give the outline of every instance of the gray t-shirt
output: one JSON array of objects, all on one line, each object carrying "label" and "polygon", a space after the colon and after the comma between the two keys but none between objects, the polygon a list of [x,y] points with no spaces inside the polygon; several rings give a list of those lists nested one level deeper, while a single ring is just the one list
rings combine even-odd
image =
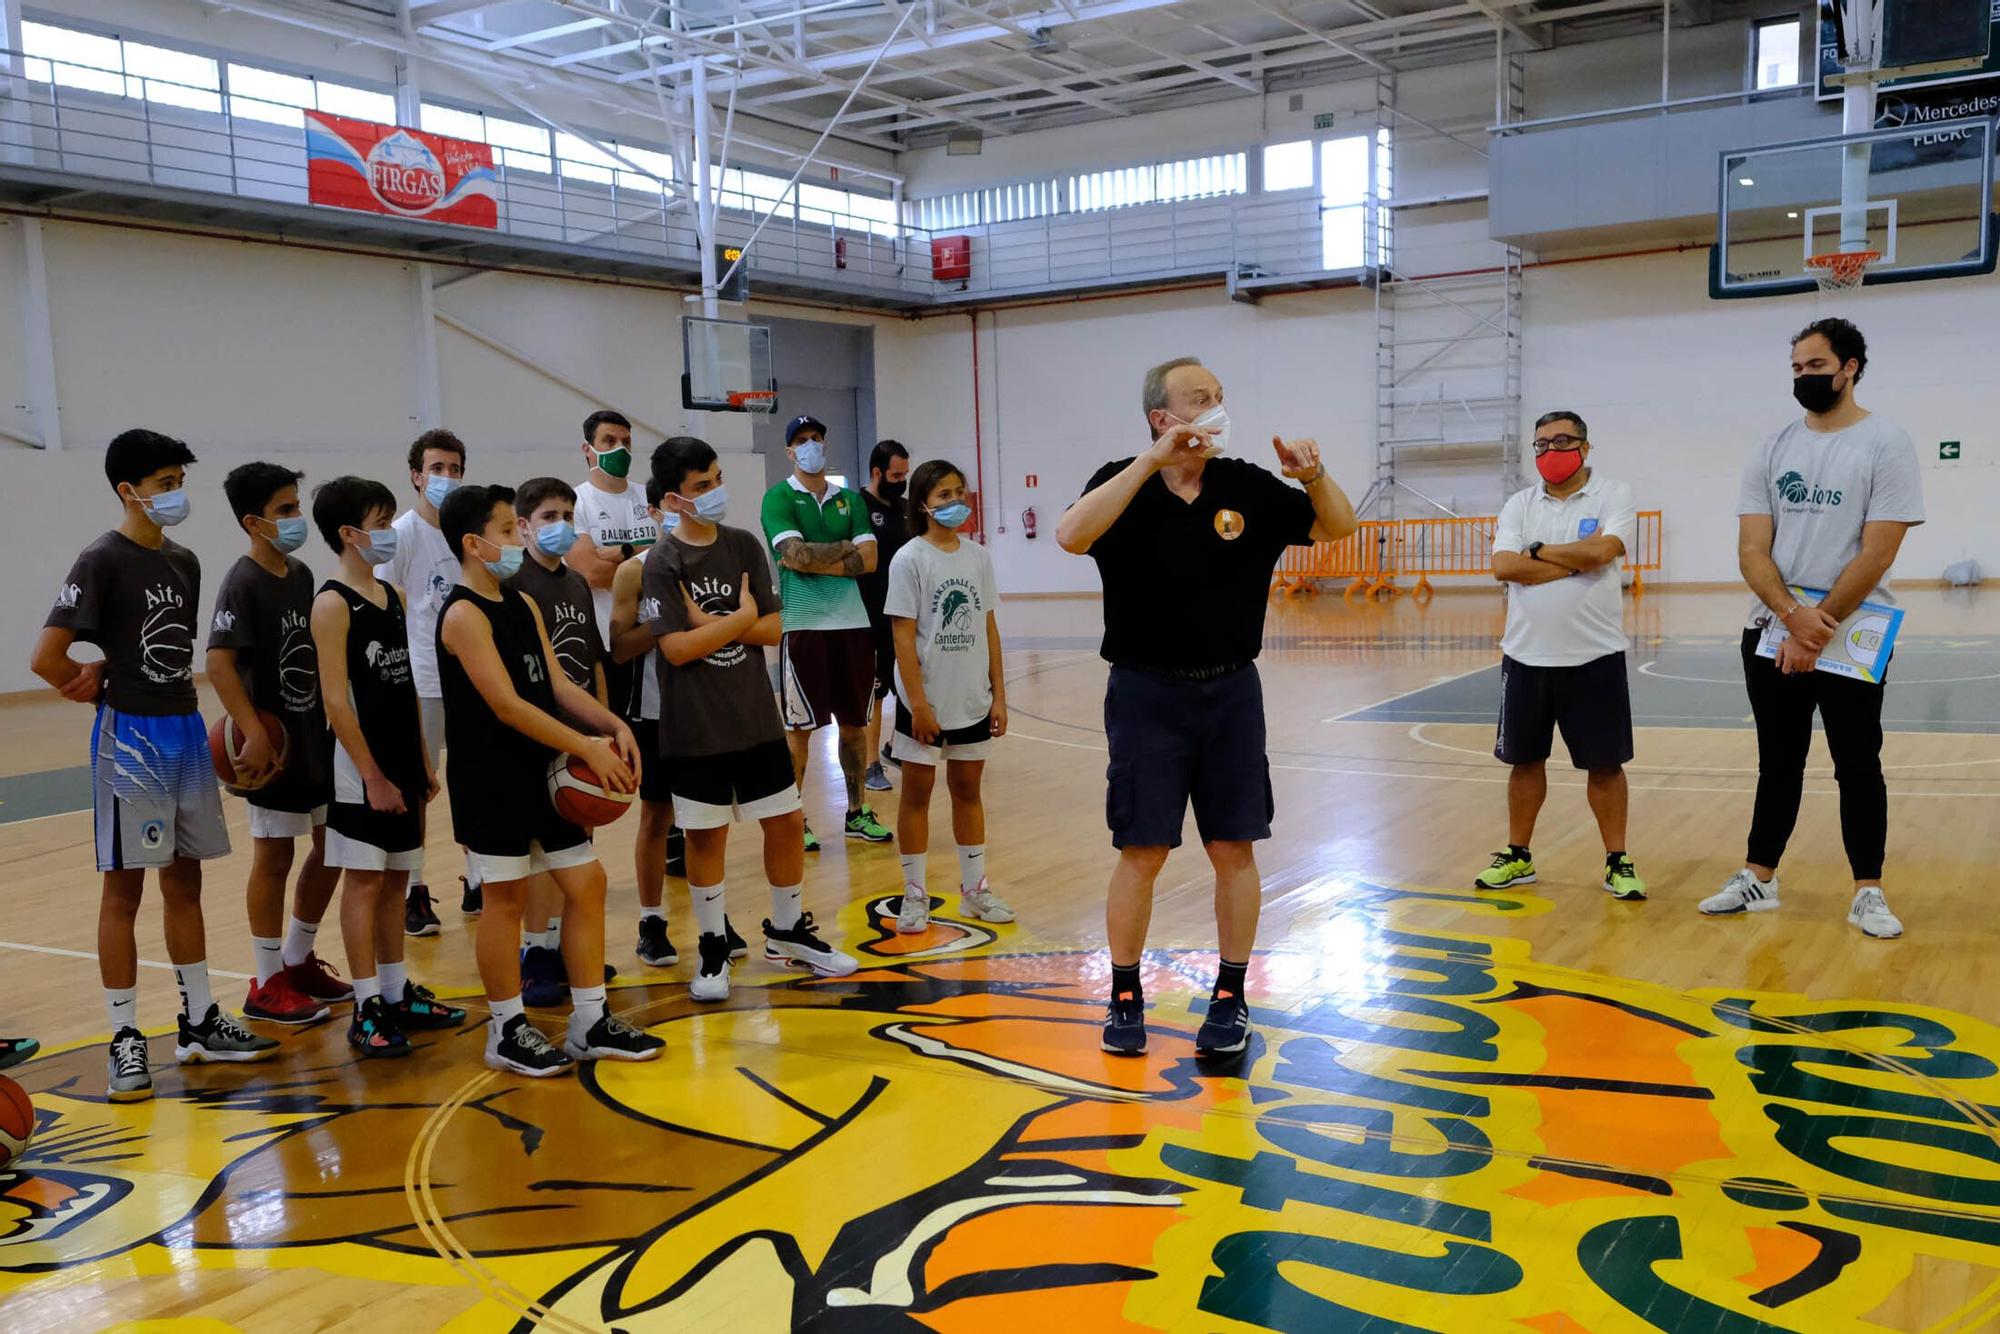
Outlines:
[{"label": "gray t-shirt", "polygon": [[[887,617],[913,619],[924,694],[943,730],[969,727],[988,717],[992,704],[987,614],[996,608],[998,599],[990,556],[984,547],[962,538],[956,550],[947,552],[918,536],[899,548],[891,564],[883,610]],[[900,663],[896,670],[898,698],[905,698]]]},{"label": "gray t-shirt", "polygon": [[195,622],[200,591],[200,562],[190,550],[167,538],[159,550],[147,548],[113,529],[96,540],[77,557],[58,593],[44,626],[70,630],[77,640],[99,646],[105,657],[106,704],[116,712],[143,715],[177,715],[197,712],[198,700],[193,677]]},{"label": "gray t-shirt", "polygon": [[[738,642],[727,645],[709,656],[677,666],[660,653],[661,756],[700,757],[732,753],[783,738],[784,732],[762,649]],[[781,610],[761,540],[745,530],[719,525],[715,542],[707,546],[692,545],[669,533],[653,547],[644,567],[638,618],[660,636],[691,629],[683,589],[706,612],[720,616],[736,610],[740,600],[740,583],[746,572],[760,616]]]},{"label": "gray t-shirt", "polygon": [[[1753,451],[1742,474],[1739,515],[1769,515],[1774,519],[1773,558],[1786,583],[1829,591],[1847,565],[1859,554],[1864,523],[1892,521],[1916,525],[1926,520],[1915,448],[1905,430],[1873,414],[1853,425],[1835,432],[1815,432],[1802,420],[1792,422]],[[1755,598],[1745,625],[1760,628],[1773,613]],[[1884,583],[1871,593],[1871,602],[1894,602]]]},{"label": "gray t-shirt", "polygon": [[274,714],[284,723],[289,739],[289,757],[283,773],[267,786],[246,795],[251,804],[270,811],[308,812],[332,799],[332,743],[320,693],[317,654],[309,623],[316,588],[310,571],[299,559],[287,557],[287,574],[275,577],[248,555],[240,557],[223,576],[206,646],[234,651],[238,671],[256,707]]}]

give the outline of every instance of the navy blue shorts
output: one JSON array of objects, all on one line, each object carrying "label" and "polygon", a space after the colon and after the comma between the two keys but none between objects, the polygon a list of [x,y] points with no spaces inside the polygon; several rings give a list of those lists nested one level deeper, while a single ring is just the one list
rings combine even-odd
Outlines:
[{"label": "navy blue shorts", "polygon": [[1252,665],[1210,681],[1191,681],[1113,665],[1105,699],[1105,728],[1109,749],[1107,820],[1115,847],[1178,847],[1190,801],[1202,842],[1256,841],[1270,838],[1274,803],[1269,771],[1261,680]]},{"label": "navy blue shorts", "polygon": [[1511,765],[1540,763],[1551,755],[1554,733],[1559,727],[1575,768],[1582,770],[1616,768],[1630,761],[1635,753],[1625,655],[1620,651],[1574,667],[1536,667],[1503,656],[1501,671],[1501,703],[1495,750],[1496,758]]}]

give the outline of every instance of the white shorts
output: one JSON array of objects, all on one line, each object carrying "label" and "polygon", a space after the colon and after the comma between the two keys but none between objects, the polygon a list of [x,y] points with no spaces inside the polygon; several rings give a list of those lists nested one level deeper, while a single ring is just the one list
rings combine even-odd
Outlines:
[{"label": "white shorts", "polygon": [[945,761],[983,761],[989,759],[994,749],[993,739],[967,744],[928,745],[898,731],[892,738],[890,749],[892,756],[899,761],[934,767]]},{"label": "white shorts", "polygon": [[325,835],[324,862],[328,867],[369,871],[410,872],[419,869],[422,859],[422,847],[391,853],[378,846],[347,837],[329,827]]},{"label": "white shorts", "polygon": [[327,806],[323,804],[309,812],[292,812],[268,810],[250,803],[249,829],[253,839],[281,839],[290,840],[309,835],[316,829],[325,825],[327,820]]},{"label": "white shorts", "polygon": [[420,721],[425,749],[432,772],[437,772],[445,740],[445,719],[444,704],[441,697],[420,697]]},{"label": "white shorts", "polygon": [[592,842],[588,839],[571,847],[551,852],[545,851],[538,840],[530,840],[528,854],[520,856],[495,856],[466,850],[467,862],[471,878],[482,886],[522,880],[536,874],[581,866],[597,860],[597,854]]},{"label": "white shorts", "polygon": [[684,830],[709,830],[727,827],[738,819],[754,822],[787,815],[803,808],[799,787],[791,785],[769,796],[746,803],[729,805],[712,805],[698,802],[677,794],[674,798],[675,823]]}]

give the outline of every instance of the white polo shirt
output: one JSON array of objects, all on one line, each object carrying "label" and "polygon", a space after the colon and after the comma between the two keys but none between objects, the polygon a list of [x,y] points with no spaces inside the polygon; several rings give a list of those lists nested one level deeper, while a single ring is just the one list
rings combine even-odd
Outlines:
[{"label": "white polo shirt", "polygon": [[[1593,571],[1539,585],[1508,584],[1508,616],[1501,644],[1503,654],[1527,666],[1574,667],[1626,649],[1627,641],[1623,626],[1621,559]],[[1493,551],[1526,553],[1531,544],[1561,545],[1606,533],[1619,537],[1629,556],[1636,540],[1636,512],[1630,488],[1593,472],[1582,488],[1564,499],[1555,499],[1540,482],[1508,498],[1498,519]]]},{"label": "white polo shirt", "polygon": [[[657,542],[660,536],[658,524],[652,519],[643,486],[629,479],[623,492],[604,491],[587,479],[576,486],[575,529],[600,548],[618,549],[627,544],[643,549]],[[609,644],[612,596],[610,588],[593,588],[593,607],[603,641]]]}]

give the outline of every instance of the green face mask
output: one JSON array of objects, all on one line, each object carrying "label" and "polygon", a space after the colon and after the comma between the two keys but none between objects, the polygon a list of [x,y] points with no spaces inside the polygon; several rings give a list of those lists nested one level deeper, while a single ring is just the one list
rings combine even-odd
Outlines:
[{"label": "green face mask", "polygon": [[596,466],[602,471],[613,478],[625,478],[630,471],[632,456],[630,448],[622,447],[611,451],[595,452]]}]

